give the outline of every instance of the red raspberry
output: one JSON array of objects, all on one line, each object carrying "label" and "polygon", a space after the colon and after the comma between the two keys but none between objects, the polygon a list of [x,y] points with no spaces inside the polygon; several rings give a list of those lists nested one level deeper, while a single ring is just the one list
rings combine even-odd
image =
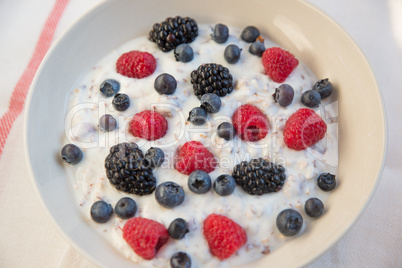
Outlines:
[{"label": "red raspberry", "polygon": [[128,220],[125,224],[123,228],[123,237],[125,241],[129,244],[136,254],[147,260],[154,258],[158,250],[168,241],[169,237],[168,232],[164,225],[155,221],[148,219],[139,217],[135,217]]},{"label": "red raspberry", "polygon": [[134,115],[131,122],[130,126],[130,130],[133,135],[137,137],[143,138],[149,140],[156,140],[163,137],[166,133],[168,128],[168,123],[166,119],[158,112],[149,110],[146,110],[141,112]]},{"label": "red raspberry", "polygon": [[232,122],[237,134],[242,140],[255,142],[262,139],[268,134],[269,128],[269,121],[267,117],[263,113],[263,112],[256,107],[250,104],[246,104],[239,107],[235,112],[232,118]]},{"label": "red raspberry", "polygon": [[177,161],[175,167],[180,173],[187,175],[191,174],[194,170],[202,170],[208,173],[214,170],[217,163],[212,153],[208,151],[208,149],[204,147],[202,143],[197,141],[189,141],[184,144],[179,150],[177,157]]},{"label": "red raspberry", "polygon": [[284,140],[285,144],[290,148],[296,150],[303,150],[315,144],[325,136],[327,130],[327,126],[320,116],[311,109],[303,108],[298,110],[290,116],[286,122],[285,127],[283,132]]},{"label": "red raspberry", "polygon": [[156,67],[156,61],[152,54],[147,52],[135,51],[131,51],[126,53],[125,53],[120,56],[116,63],[116,68],[117,72],[125,76],[133,78],[142,78],[146,77],[150,75],[155,71]]},{"label": "red raspberry", "polygon": [[273,81],[280,83],[284,82],[290,74],[297,66],[299,62],[294,56],[293,54],[278,47],[269,48],[263,53],[262,58],[263,65],[266,73]]},{"label": "red raspberry", "polygon": [[245,231],[242,227],[232,220],[222,215],[215,214],[211,214],[205,219],[203,228],[203,232],[206,239],[208,243],[211,253],[217,257],[221,260],[227,259],[237,251],[241,247],[247,242],[247,236]]}]

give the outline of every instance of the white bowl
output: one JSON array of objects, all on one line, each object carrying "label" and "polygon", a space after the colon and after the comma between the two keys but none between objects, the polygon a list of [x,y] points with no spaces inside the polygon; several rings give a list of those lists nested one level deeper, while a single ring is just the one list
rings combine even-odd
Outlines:
[{"label": "white bowl", "polygon": [[371,70],[361,51],[342,29],[318,10],[302,1],[286,0],[247,1],[231,0],[215,1],[211,0],[197,1],[120,0],[105,2],[86,15],[58,40],[45,58],[33,82],[26,109],[25,140],[27,159],[35,186],[51,218],[67,239],[78,250],[97,264],[108,267],[134,267],[132,263],[117,252],[92,228],[87,224],[77,207],[69,188],[66,174],[59,160],[59,152],[62,145],[64,130],[64,110],[66,93],[77,80],[95,63],[108,52],[134,37],[147,34],[152,24],[169,16],[181,15],[193,17],[200,23],[223,23],[235,26],[255,25],[268,37],[289,50],[312,69],[318,77],[329,77],[336,89],[339,106],[339,186],[330,197],[326,206],[328,210],[324,217],[312,223],[306,232],[277,250],[253,263],[254,267],[278,266],[285,267],[303,266],[320,256],[339,240],[359,217],[373,194],[381,173],[385,156],[386,142],[386,122],[382,99]]}]

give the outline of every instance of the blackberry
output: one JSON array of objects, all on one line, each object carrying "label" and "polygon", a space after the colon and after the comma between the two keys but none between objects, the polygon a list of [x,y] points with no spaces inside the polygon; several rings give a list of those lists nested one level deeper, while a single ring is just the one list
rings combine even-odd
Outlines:
[{"label": "blackberry", "polygon": [[144,154],[135,143],[120,143],[110,148],[110,154],[106,157],[105,162],[106,173],[110,182],[117,190],[132,194],[143,195],[151,194],[156,189],[156,180],[152,173],[152,169],[143,164]]},{"label": "blackberry", "polygon": [[207,93],[213,93],[221,97],[231,93],[233,90],[233,78],[228,69],[221,65],[213,63],[199,65],[197,70],[192,71],[191,76],[191,83],[192,83],[195,95],[200,99],[203,94]]},{"label": "blackberry", "polygon": [[284,182],[286,178],[285,172],[285,168],[280,165],[276,165],[261,158],[256,159],[252,159],[250,162],[244,161],[234,167],[232,176],[233,176],[237,184],[242,187],[244,191],[251,195],[260,195],[272,192],[276,192],[280,190],[283,186]]},{"label": "blackberry", "polygon": [[185,43],[191,43],[195,38],[198,34],[198,27],[196,22],[194,19],[187,17],[183,18],[179,16],[175,17],[168,17],[164,22],[154,24],[152,29],[149,34],[149,40],[155,42],[158,46],[164,53],[176,48],[179,45]]}]

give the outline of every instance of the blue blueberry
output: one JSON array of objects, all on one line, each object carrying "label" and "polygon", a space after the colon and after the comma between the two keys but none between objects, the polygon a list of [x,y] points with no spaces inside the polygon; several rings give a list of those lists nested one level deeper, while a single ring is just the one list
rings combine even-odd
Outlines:
[{"label": "blue blueberry", "polygon": [[330,191],[334,189],[336,185],[336,180],[335,178],[336,176],[329,173],[323,173],[321,174],[320,174],[317,180],[317,184],[321,190],[326,191]]},{"label": "blue blueberry", "polygon": [[218,43],[224,43],[228,40],[229,36],[229,30],[227,26],[223,24],[218,24],[214,26],[213,33],[212,32],[211,36],[214,41]]},{"label": "blue blueberry", "polygon": [[113,212],[113,210],[112,206],[104,201],[97,201],[91,206],[90,213],[93,220],[98,223],[104,223],[108,221],[110,219]]},{"label": "blue blueberry", "polygon": [[326,79],[318,80],[320,81],[316,82],[312,89],[316,91],[320,94],[322,100],[323,99],[328,97],[332,94],[333,88],[333,87],[331,83],[327,77]]},{"label": "blue blueberry", "polygon": [[318,107],[321,101],[321,97],[319,93],[317,91],[313,90],[306,90],[308,91],[304,92],[301,98],[301,103],[310,108],[314,108]]},{"label": "blue blueberry", "polygon": [[234,191],[236,184],[236,183],[233,177],[227,174],[223,174],[225,175],[220,175],[214,182],[214,189],[218,195],[222,196],[226,196],[232,194]]},{"label": "blue blueberry", "polygon": [[188,121],[195,125],[203,125],[206,123],[207,119],[207,113],[205,109],[201,107],[195,107],[190,111],[189,116],[187,120]]},{"label": "blue blueberry", "polygon": [[135,201],[129,197],[124,197],[120,199],[115,206],[115,211],[117,216],[123,219],[128,219],[134,217],[134,216],[137,211],[137,206]]},{"label": "blue blueberry", "polygon": [[119,92],[120,88],[120,83],[117,81],[113,79],[107,79],[101,84],[100,89],[101,92],[104,96],[109,97],[113,96],[114,95]]},{"label": "blue blueberry", "polygon": [[188,254],[187,254],[183,252],[177,252],[171,257],[170,262],[170,264],[171,268],[191,268],[191,259]]},{"label": "blue blueberry", "polygon": [[169,95],[173,94],[176,90],[177,86],[177,82],[175,78],[171,75],[166,73],[163,73],[156,78],[154,84],[154,89],[160,94],[165,94]]},{"label": "blue blueberry", "polygon": [[192,61],[194,57],[194,53],[193,50],[190,45],[186,44],[181,44],[175,48],[174,53],[177,62],[178,61],[186,63]]},{"label": "blue blueberry", "polygon": [[145,153],[145,157],[144,157],[147,162],[147,165],[151,167],[152,168],[160,167],[163,164],[165,156],[163,150],[157,147],[152,147]]},{"label": "blue blueberry", "polygon": [[224,57],[227,62],[231,64],[234,64],[238,62],[239,61],[242,49],[240,49],[237,45],[231,44],[226,47],[224,53]]},{"label": "blue blueberry", "polygon": [[130,105],[130,100],[128,96],[129,95],[123,94],[119,94],[119,93],[115,95],[112,102],[113,107],[118,111],[124,111],[128,109]]},{"label": "blue blueberry", "polygon": [[186,221],[185,220],[181,218],[178,218],[171,222],[171,223],[168,228],[168,233],[171,238],[179,240],[184,238],[185,234],[189,232]]},{"label": "blue blueberry", "polygon": [[303,224],[303,219],[299,212],[295,210],[291,209],[285,209],[277,216],[276,223],[278,229],[283,235],[288,236],[293,236],[300,232],[301,229]]},{"label": "blue blueberry", "polygon": [[255,55],[259,57],[263,57],[262,56],[266,49],[264,43],[260,41],[256,41],[252,43],[249,48],[249,52],[253,55]]},{"label": "blue blueberry", "polygon": [[82,159],[83,157],[83,153],[81,149],[75,145],[73,144],[68,144],[64,146],[61,151],[61,156],[63,160],[69,164],[73,164],[72,165],[79,163]]},{"label": "blue blueberry", "polygon": [[316,218],[320,217],[323,214],[324,210],[324,206],[321,200],[317,198],[309,198],[305,203],[305,211],[308,216]]},{"label": "blue blueberry", "polygon": [[216,113],[220,110],[221,106],[221,100],[218,95],[217,95],[213,93],[207,93],[201,96],[201,107],[207,111],[209,113]]},{"label": "blue blueberry", "polygon": [[294,91],[292,87],[290,85],[286,84],[283,84],[279,86],[279,87],[275,89],[275,93],[271,96],[273,96],[275,102],[279,104],[281,106],[285,107],[291,104],[293,100],[294,96]]},{"label": "blue blueberry", "polygon": [[252,26],[248,26],[242,31],[241,35],[241,39],[249,43],[255,42],[258,37],[260,34],[259,30],[256,27]]},{"label": "blue blueberry", "polygon": [[200,170],[196,170],[189,175],[188,182],[188,186],[191,191],[197,194],[203,194],[209,191],[211,187],[211,179],[209,175],[209,174],[204,171]]},{"label": "blue blueberry", "polygon": [[181,204],[184,200],[184,193],[183,188],[179,185],[173,182],[169,181],[161,183],[156,189],[155,192],[155,196],[156,200],[160,205],[165,207],[168,208],[173,208]]},{"label": "blue blueberry", "polygon": [[226,140],[231,140],[234,138],[235,134],[235,129],[233,125],[228,122],[224,122],[220,124],[217,129],[217,135],[221,138],[225,139]]},{"label": "blue blueberry", "polygon": [[99,121],[99,126],[102,131],[106,131],[109,132],[115,130],[117,126],[117,122],[115,118],[111,115],[110,114],[106,114],[102,116]]}]

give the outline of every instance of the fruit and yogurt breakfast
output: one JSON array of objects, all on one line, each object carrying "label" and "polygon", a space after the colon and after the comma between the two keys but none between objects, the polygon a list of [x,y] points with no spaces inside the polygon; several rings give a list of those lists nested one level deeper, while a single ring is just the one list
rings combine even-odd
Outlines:
[{"label": "fruit and yogurt breakfast", "polygon": [[268,254],[304,230],[310,221],[321,216],[329,192],[335,188],[336,168],[328,163],[328,159],[337,155],[336,129],[329,127],[336,114],[336,107],[329,105],[333,89],[329,79],[317,79],[311,71],[292,54],[261,35],[257,27],[251,26],[241,29],[224,25],[198,25],[193,18],[175,17],[153,25],[148,37],[138,37],[124,44],[101,59],[79,82],[69,94],[67,111],[70,125],[66,129],[66,140],[60,156],[70,165],[65,169],[69,173],[77,205],[93,227],[98,230],[117,250],[134,262],[147,267],[230,267],[250,262]]}]

